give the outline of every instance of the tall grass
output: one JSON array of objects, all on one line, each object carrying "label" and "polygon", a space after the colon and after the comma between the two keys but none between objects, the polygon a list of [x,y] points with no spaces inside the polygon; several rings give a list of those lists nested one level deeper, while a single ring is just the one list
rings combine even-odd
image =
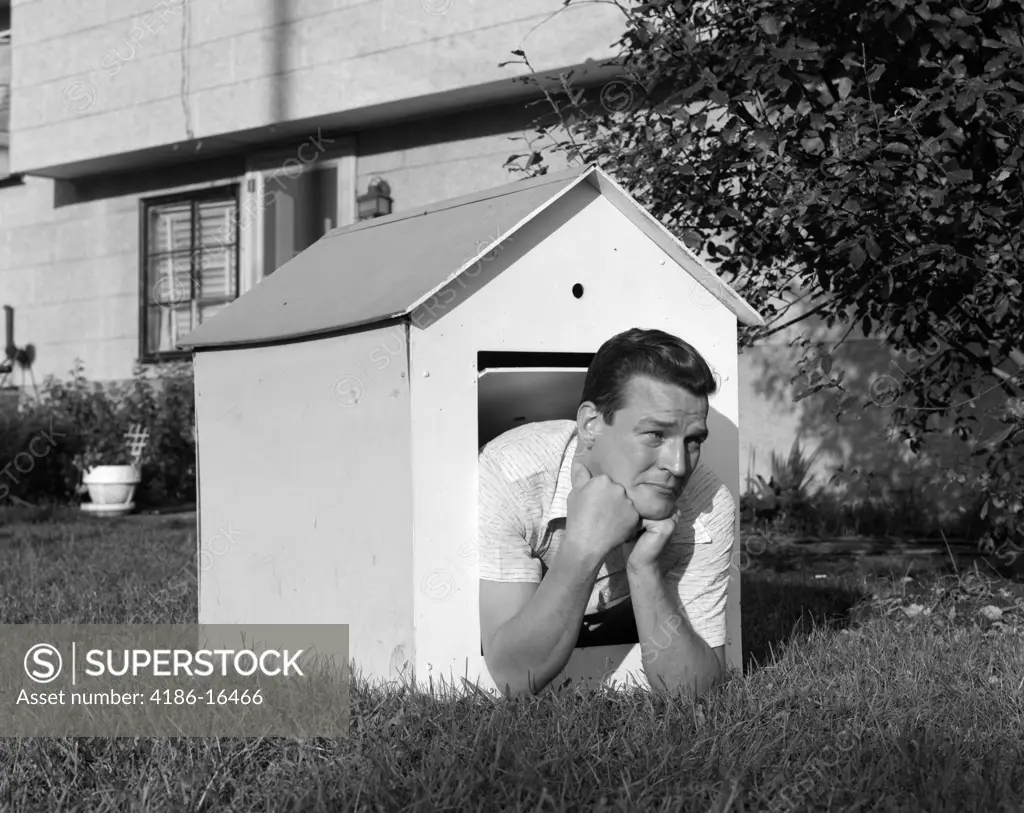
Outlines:
[{"label": "tall grass", "polygon": [[[0,739],[0,809],[14,811],[272,811],[357,810],[373,811],[614,810],[660,811],[1017,811],[1024,797],[1021,602],[1015,587],[946,573],[935,563],[855,562],[830,570],[828,560],[781,562],[765,554],[742,574],[746,670],[701,702],[570,688],[515,701],[430,696],[355,680],[351,703],[351,735],[343,739],[296,742],[277,739]],[[172,517],[87,521],[59,510],[38,523],[0,516],[0,623],[192,623],[196,622],[194,521]],[[977,610],[990,604],[1005,609],[1001,622],[989,622]]]}]

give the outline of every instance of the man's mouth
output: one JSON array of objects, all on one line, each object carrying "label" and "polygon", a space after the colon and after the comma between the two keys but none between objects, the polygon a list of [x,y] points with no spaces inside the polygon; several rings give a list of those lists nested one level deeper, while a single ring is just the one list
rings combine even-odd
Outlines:
[{"label": "man's mouth", "polygon": [[666,496],[677,496],[679,492],[679,488],[675,486],[666,485],[649,483],[648,485]]}]

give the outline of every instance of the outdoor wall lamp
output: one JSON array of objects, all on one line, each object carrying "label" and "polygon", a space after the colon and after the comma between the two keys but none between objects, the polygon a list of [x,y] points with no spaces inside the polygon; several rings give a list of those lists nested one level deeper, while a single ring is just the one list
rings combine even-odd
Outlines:
[{"label": "outdoor wall lamp", "polygon": [[359,220],[385,216],[391,214],[393,201],[390,195],[390,187],[386,182],[378,178],[373,178],[370,183],[367,192],[357,198],[358,216]]}]

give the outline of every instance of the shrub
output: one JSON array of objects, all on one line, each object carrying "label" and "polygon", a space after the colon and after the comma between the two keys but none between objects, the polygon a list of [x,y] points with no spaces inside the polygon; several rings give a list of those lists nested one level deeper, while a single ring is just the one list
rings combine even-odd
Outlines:
[{"label": "shrub", "polygon": [[809,471],[820,454],[817,450],[807,456],[796,439],[787,457],[771,453],[772,474],[767,482],[762,475],[748,478],[748,490],[741,498],[741,517],[745,524],[770,529],[773,533],[815,537],[860,536],[910,538],[935,537],[943,533],[950,538],[977,538],[985,524],[980,491],[978,505],[966,505],[957,520],[944,521],[937,516],[934,508],[921,503],[912,491],[898,491],[886,488],[884,494],[864,499],[852,499],[846,495],[823,487],[813,488],[814,478]]},{"label": "shrub", "polygon": [[36,402],[0,408],[0,501],[12,499],[39,504],[60,504],[73,498],[78,475],[72,463],[74,428],[70,421],[41,408]]},{"label": "shrub", "polygon": [[748,477],[748,492],[741,497],[741,509],[743,516],[752,519],[785,520],[804,511],[814,496],[811,490],[814,478],[810,471],[820,454],[820,449],[806,456],[798,438],[792,444],[788,457],[784,459],[773,450],[771,456],[772,474],[767,482],[763,476]]},{"label": "shrub", "polygon": [[[93,465],[133,463],[125,437],[133,423],[148,428],[149,438],[139,462],[142,478],[134,500],[143,507],[195,501],[194,401],[191,368],[188,363],[168,364],[147,368],[137,365],[130,380],[108,385],[87,382],[82,362],[76,359],[69,381],[48,376],[42,384],[39,401],[25,403],[4,413],[10,427],[0,442],[0,460],[11,461],[26,454],[32,439],[54,426],[53,441],[44,457],[29,456],[34,460],[33,469],[15,483],[5,480],[10,494],[32,504],[68,503],[85,490],[80,486],[81,474]],[[8,495],[0,489],[0,498]]]},{"label": "shrub", "polygon": [[143,367],[136,367],[133,380],[124,383],[121,394],[131,420],[145,424],[149,431],[147,454],[142,466],[142,482],[137,492],[137,501],[146,504],[165,505],[196,501],[196,491],[194,421],[194,388],[191,365],[187,362],[162,365],[149,376]]}]

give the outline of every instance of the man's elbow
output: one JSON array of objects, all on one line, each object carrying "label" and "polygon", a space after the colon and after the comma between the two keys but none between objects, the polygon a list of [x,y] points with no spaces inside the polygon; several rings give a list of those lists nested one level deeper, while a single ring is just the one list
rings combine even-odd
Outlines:
[{"label": "man's elbow", "polygon": [[721,685],[725,681],[726,675],[726,671],[721,664],[716,659],[713,666],[710,671],[710,674],[701,695],[702,696]]},{"label": "man's elbow", "polygon": [[726,674],[723,665],[717,657],[713,657],[709,662],[704,672],[699,678],[697,684],[697,695],[698,699],[704,696],[717,687],[724,681]]},{"label": "man's elbow", "polygon": [[682,675],[676,680],[667,680],[664,676],[660,675],[654,680],[649,681],[652,690],[663,697],[674,698],[681,695],[694,700],[701,699],[723,682],[725,677],[725,672],[718,660],[714,658],[714,662],[707,665],[703,669],[691,671],[687,674]]},{"label": "man's elbow", "polygon": [[540,682],[530,671],[510,665],[496,662],[500,659],[485,657],[485,664],[496,688],[505,696],[515,697],[535,695],[545,688],[547,682]]}]

